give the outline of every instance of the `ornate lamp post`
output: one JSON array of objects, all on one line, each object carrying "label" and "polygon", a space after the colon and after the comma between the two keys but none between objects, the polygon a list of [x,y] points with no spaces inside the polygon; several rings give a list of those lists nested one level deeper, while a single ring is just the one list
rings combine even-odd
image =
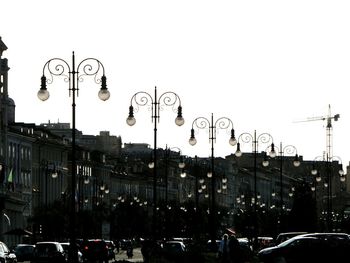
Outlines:
[{"label": "ornate lamp post", "polygon": [[[254,198],[253,202],[254,208],[254,233],[255,241],[257,241],[258,229],[257,206],[258,197],[257,194],[257,159],[259,144],[272,145],[273,145],[273,137],[268,133],[263,133],[259,135],[256,134],[256,130],[255,130],[253,135],[249,133],[246,132],[241,134],[238,138],[237,149],[235,153],[236,157],[240,157],[242,156],[241,147],[240,149],[241,143],[241,142],[246,143],[252,143],[252,148],[254,156]],[[271,158],[275,158],[276,154],[275,150],[272,148],[269,154]],[[269,163],[265,157],[263,163],[265,167],[269,165]]]},{"label": "ornate lamp post", "polygon": [[156,216],[157,210],[157,190],[156,192],[157,184],[157,132],[157,124],[160,118],[160,111],[163,106],[170,106],[174,109],[175,105],[178,105],[177,110],[177,116],[175,120],[176,125],[181,126],[184,124],[184,119],[182,116],[182,109],[180,97],[176,93],[172,92],[168,92],[162,93],[158,98],[157,93],[157,89],[155,86],[154,94],[154,98],[148,93],[143,91],[135,93],[132,97],[130,102],[129,111],[129,115],[126,121],[129,126],[133,126],[136,122],[134,115],[133,101],[137,107],[137,111],[140,106],[144,106],[151,107],[151,111],[152,115],[151,117],[154,124],[154,138],[153,161],[153,210],[152,223],[153,239],[156,240],[157,236],[156,230],[157,226],[157,220]]},{"label": "ornate lamp post", "polygon": [[322,180],[321,172],[321,168],[317,168],[318,164],[316,163],[321,162],[325,165],[324,169],[326,177],[326,181],[324,182],[324,186],[327,190],[327,225],[328,231],[332,231],[332,218],[331,218],[333,210],[332,205],[332,194],[333,196],[332,189],[333,167],[332,162],[337,160],[340,164],[340,169],[338,170],[340,182],[345,182],[346,177],[345,179],[344,171],[342,167],[342,161],[340,157],[336,156],[331,156],[331,157],[327,155],[325,160],[324,157],[320,156],[315,157],[312,167],[311,173],[314,177],[315,175],[316,182],[321,182]]},{"label": "ornate lamp post", "polygon": [[191,135],[189,141],[190,145],[194,146],[197,142],[194,131],[194,127],[197,127],[199,129],[204,129],[208,128],[209,132],[209,142],[211,142],[211,170],[207,173],[208,178],[211,178],[211,209],[210,214],[211,224],[211,231],[210,236],[212,244],[215,244],[217,223],[216,220],[216,204],[215,200],[216,186],[215,182],[216,176],[215,177],[214,148],[214,143],[216,140],[217,129],[227,129],[231,127],[231,136],[229,140],[229,144],[233,146],[237,145],[237,141],[235,138],[234,132],[233,123],[230,119],[226,117],[222,117],[218,119],[214,122],[213,114],[211,114],[211,118],[210,120],[204,117],[199,117],[194,120],[192,124]]},{"label": "ornate lamp post", "polygon": [[271,150],[277,149],[279,153],[279,162],[280,168],[279,166],[280,178],[280,223],[282,227],[283,211],[284,204],[283,197],[283,165],[284,157],[285,155],[292,156],[290,155],[295,155],[293,162],[294,167],[298,167],[300,166],[300,162],[296,147],[292,145],[289,145],[283,146],[281,142],[279,147],[278,147],[273,144],[271,146]]},{"label": "ornate lamp post", "polygon": [[[75,61],[75,55],[73,51],[72,56],[72,65],[60,58],[54,58],[47,61],[43,68],[43,75],[41,78],[41,87],[37,95],[40,100],[45,101],[49,98],[49,93],[47,89],[47,84],[52,84],[54,77],[58,76],[63,77],[65,81],[69,83],[69,94],[72,98],[72,157],[71,164],[72,162],[71,175],[71,190],[70,233],[70,248],[69,262],[78,262],[76,242],[76,225],[75,221],[76,213],[75,209],[76,181],[77,168],[76,165],[76,143],[75,139],[76,131],[75,127],[76,121],[76,96],[78,96],[79,87],[78,84],[82,81],[85,76],[94,76],[94,83],[101,84],[101,88],[98,94],[99,98],[104,101],[108,100],[110,96],[106,83],[106,79],[104,67],[100,61],[94,58],[87,58],[81,61],[76,68]],[[45,74],[49,75],[48,80]]]}]

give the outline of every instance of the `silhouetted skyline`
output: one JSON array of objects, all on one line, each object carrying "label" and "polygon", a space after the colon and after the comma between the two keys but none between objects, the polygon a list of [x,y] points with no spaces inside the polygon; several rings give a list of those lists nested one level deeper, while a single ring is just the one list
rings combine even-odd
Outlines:
[{"label": "silhouetted skyline", "polygon": [[[99,87],[86,77],[81,85],[77,103],[77,128],[85,134],[96,134],[107,129],[114,135],[121,135],[123,143],[134,142],[149,143],[153,148],[153,126],[150,112],[144,107],[135,113],[136,125],[130,128],[126,123],[131,96],[138,91],[145,91],[153,95],[155,85],[160,93],[174,91],[181,99],[185,124],[179,128],[173,123],[177,113],[167,109],[160,112],[160,122],[158,126],[158,147],[179,147],[185,155],[211,156],[208,132],[200,130],[196,137],[198,142],[196,146],[188,145],[192,121],[198,117],[214,118],[229,117],[233,122],[237,137],[244,132],[271,133],[276,144],[293,144],[304,158],[310,160],[326,151],[326,121],[296,123],[292,121],[318,116],[327,116],[329,103],[333,114],[340,114],[339,121],[333,123],[333,154],[342,158],[345,168],[350,158],[347,149],[350,130],[350,115],[347,92],[350,82],[350,38],[348,33],[350,3],[343,1],[295,1],[291,2],[271,1],[140,1],[119,1],[105,0],[99,1],[65,0],[58,2],[38,0],[33,2],[21,1],[1,3],[2,21],[0,36],[9,49],[2,54],[9,60],[9,93],[16,103],[16,121],[40,123],[51,122],[71,122],[71,101],[68,95],[67,85],[63,79],[57,78],[48,87],[51,95],[49,100],[43,103],[37,97],[43,67],[47,60],[56,57],[64,59],[70,63],[72,51],[75,51],[77,62],[90,57],[98,58],[105,67],[108,87],[111,93],[111,99],[104,103],[97,98]],[[215,147],[215,156],[223,156],[234,152],[236,148],[228,144],[229,134],[219,130]],[[252,152],[251,145],[244,145],[242,152]],[[266,150],[263,145],[259,151]]]}]

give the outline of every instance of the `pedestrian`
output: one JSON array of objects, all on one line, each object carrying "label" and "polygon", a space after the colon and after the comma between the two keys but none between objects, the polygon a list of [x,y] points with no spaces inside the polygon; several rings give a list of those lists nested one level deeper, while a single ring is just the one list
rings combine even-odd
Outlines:
[{"label": "pedestrian", "polygon": [[120,248],[120,242],[118,238],[115,243],[116,248],[117,252],[117,254],[119,254]]},{"label": "pedestrian", "polygon": [[154,250],[154,245],[152,241],[152,240],[145,239],[142,243],[141,252],[143,257],[144,263],[148,263],[150,262],[150,258],[152,253],[153,248]]},{"label": "pedestrian", "polygon": [[222,240],[220,242],[218,250],[218,254],[219,262],[226,263],[230,262],[229,261],[229,254],[228,235],[226,234],[224,234]]},{"label": "pedestrian", "polygon": [[133,246],[131,242],[129,243],[128,243],[127,247],[126,252],[128,259],[131,259],[133,256]]},{"label": "pedestrian", "polygon": [[242,253],[239,242],[235,235],[233,235],[235,234],[231,235],[228,242],[229,254],[229,258],[231,263],[239,263],[243,262]]}]

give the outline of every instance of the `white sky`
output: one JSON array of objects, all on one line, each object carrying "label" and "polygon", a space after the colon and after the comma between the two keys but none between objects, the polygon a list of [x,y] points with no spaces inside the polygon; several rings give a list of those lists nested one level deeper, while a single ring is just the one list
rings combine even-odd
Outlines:
[{"label": "white sky", "polygon": [[[109,130],[112,135],[120,135],[123,142],[145,142],[153,146],[153,126],[148,108],[143,106],[135,115],[137,123],[131,128],[125,123],[132,94],[144,90],[152,95],[156,85],[159,94],[169,91],[177,92],[182,102],[185,125],[179,128],[174,124],[175,114],[168,108],[161,112],[158,128],[158,147],[179,147],[187,155],[211,156],[207,130],[200,130],[196,137],[198,142],[196,146],[190,146],[188,142],[192,122],[197,117],[203,116],[209,119],[213,112],[215,120],[221,117],[228,117],[233,121],[236,135],[246,132],[269,133],[273,136],[275,143],[292,144],[305,159],[312,160],[326,151],[326,121],[296,123],[292,121],[317,116],[326,116],[330,103],[333,114],[340,114],[339,122],[333,122],[333,153],[341,158],[344,164],[349,163],[350,110],[348,100],[350,81],[350,2],[333,0],[256,1],[184,0],[171,1],[161,0],[130,0],[126,1],[108,0],[63,0],[59,1],[37,0],[0,1],[0,35],[8,48],[2,55],[9,60],[9,92],[16,104],[16,121],[40,124],[49,121],[71,122],[71,100],[68,96],[68,84],[56,77],[53,84],[48,86],[51,96],[47,102],[40,102],[36,95],[39,89],[43,66],[50,58],[59,57],[71,63],[71,53],[75,51],[77,63],[88,57],[98,58],[104,65],[111,97],[106,103],[97,98],[98,87],[87,77],[80,85],[80,93],[77,102],[77,128],[88,134],[97,134],[103,130]],[[229,135],[219,129],[215,146],[215,156],[223,156],[235,151],[228,143]],[[246,145],[241,149],[247,153],[252,150],[250,145]],[[266,146],[260,145],[259,151],[265,150]]]}]

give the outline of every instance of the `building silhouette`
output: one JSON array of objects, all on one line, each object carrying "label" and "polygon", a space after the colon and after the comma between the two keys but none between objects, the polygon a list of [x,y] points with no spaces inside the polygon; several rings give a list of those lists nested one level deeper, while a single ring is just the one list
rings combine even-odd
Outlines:
[{"label": "building silhouette", "polygon": [[[66,234],[62,228],[58,232],[44,221],[39,221],[42,212],[53,211],[59,206],[67,208],[70,199],[71,179],[71,148],[72,136],[70,123],[50,122],[38,125],[31,123],[15,122],[15,102],[9,97],[8,82],[9,61],[1,56],[7,48],[0,37],[0,222],[0,239],[11,245],[22,242],[25,237],[4,234],[15,227],[32,231],[31,241],[47,238],[62,239]],[[343,223],[337,225],[340,229],[349,230],[349,181],[340,182],[337,172],[341,164],[335,161],[330,164],[319,162],[320,168],[329,165],[330,169],[319,169],[323,174],[323,182],[315,185],[315,179],[310,173],[314,161],[302,160],[301,166],[296,168],[292,165],[293,157],[283,156],[283,182],[281,186],[279,178],[281,171],[278,159],[271,159],[268,168],[260,165],[265,155],[258,152],[256,173],[258,200],[252,200],[254,196],[254,153],[245,153],[238,159],[233,155],[215,158],[216,189],[216,199],[220,214],[220,225],[222,229],[243,224],[242,215],[251,213],[255,201],[258,205],[259,215],[263,221],[264,214],[275,215],[281,205],[287,214],[296,211],[295,202],[302,192],[310,192],[315,203],[319,230],[326,230],[324,212],[332,210],[334,222],[341,219]],[[148,165],[151,160],[152,149],[148,143],[122,143],[122,137],[111,135],[109,131],[101,131],[99,135],[84,135],[82,131],[77,130],[76,135],[77,151],[76,155],[77,171],[77,181],[76,210],[81,213],[101,211],[111,215],[96,223],[97,227],[90,226],[90,234],[108,239],[135,234],[136,230],[127,225],[123,226],[118,214],[126,213],[130,208],[142,210],[138,216],[146,218],[152,214],[153,183],[152,170]],[[176,151],[167,152],[161,148],[157,149],[159,158],[157,186],[161,233],[167,236],[171,233],[164,218],[176,208],[186,214],[201,208],[209,209],[211,186],[207,173],[210,168],[210,157],[182,156]],[[325,180],[329,180],[332,196],[327,196],[328,192],[324,185]],[[144,228],[136,231],[152,231],[146,221],[139,221],[144,223]],[[80,221],[78,233],[84,235],[84,222]],[[261,227],[261,234],[277,231]],[[178,167],[181,156],[186,165],[183,169]],[[69,209],[63,209],[60,214],[67,217]],[[246,220],[246,229],[252,226]],[[331,200],[331,210],[327,200]]]}]

